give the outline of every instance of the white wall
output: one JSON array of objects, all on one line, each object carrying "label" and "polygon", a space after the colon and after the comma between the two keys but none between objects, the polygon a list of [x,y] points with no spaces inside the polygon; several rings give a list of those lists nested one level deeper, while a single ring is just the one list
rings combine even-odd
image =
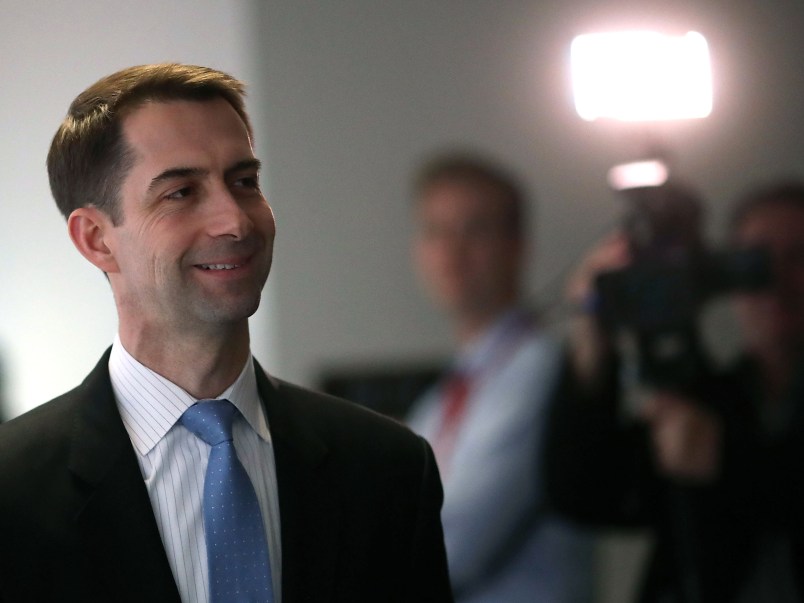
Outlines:
[{"label": "white wall", "polygon": [[[75,251],[67,236],[64,222],[50,194],[44,162],[50,141],[74,96],[101,76],[130,65],[171,60],[211,65],[252,81],[254,52],[250,3],[235,0],[121,1],[0,0],[0,83],[0,205],[4,219],[0,220],[0,282],[4,283],[0,303],[0,361],[8,415],[15,415],[78,384],[110,342],[117,328],[112,296],[104,278]],[[264,357],[271,357],[267,329],[257,328],[260,337],[256,343]]]}]

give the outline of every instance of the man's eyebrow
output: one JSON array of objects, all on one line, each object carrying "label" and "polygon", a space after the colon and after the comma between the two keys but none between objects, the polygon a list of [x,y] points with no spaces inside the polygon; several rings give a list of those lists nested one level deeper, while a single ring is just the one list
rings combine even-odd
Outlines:
[{"label": "man's eyebrow", "polygon": [[259,172],[261,168],[261,163],[259,159],[253,158],[242,160],[237,162],[233,165],[225,170],[224,175],[227,178],[239,172],[248,171],[255,171]]}]

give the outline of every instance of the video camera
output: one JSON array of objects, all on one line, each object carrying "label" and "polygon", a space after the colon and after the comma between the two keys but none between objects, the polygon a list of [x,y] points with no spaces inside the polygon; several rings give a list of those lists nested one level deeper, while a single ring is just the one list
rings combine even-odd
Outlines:
[{"label": "video camera", "polygon": [[769,285],[771,280],[770,262],[765,252],[759,249],[712,251],[705,245],[702,233],[703,201],[690,189],[667,179],[662,182],[636,182],[620,187],[612,184],[628,201],[629,209],[625,219],[625,230],[629,240],[632,262],[626,269],[600,274],[596,282],[597,312],[603,326],[611,330],[628,328],[635,336],[638,360],[638,378],[643,384],[686,392],[695,387],[707,369],[708,361],[700,338],[699,319],[703,305],[714,297],[732,292],[759,290]]}]

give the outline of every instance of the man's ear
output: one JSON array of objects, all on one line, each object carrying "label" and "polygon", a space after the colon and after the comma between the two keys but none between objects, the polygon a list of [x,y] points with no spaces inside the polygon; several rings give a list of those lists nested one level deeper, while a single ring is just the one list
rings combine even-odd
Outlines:
[{"label": "man's ear", "polygon": [[105,213],[96,207],[92,206],[86,206],[74,210],[70,215],[67,222],[69,235],[74,245],[85,258],[105,273],[118,272],[118,266],[107,240],[114,228],[111,218]]}]

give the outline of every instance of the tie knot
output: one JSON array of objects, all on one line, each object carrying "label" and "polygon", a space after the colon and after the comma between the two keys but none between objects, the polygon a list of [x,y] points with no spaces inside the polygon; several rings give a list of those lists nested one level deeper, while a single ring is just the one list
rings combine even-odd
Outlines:
[{"label": "tie knot", "polygon": [[232,426],[236,408],[232,403],[224,399],[218,400],[202,400],[192,406],[184,412],[180,420],[185,427],[207,443],[213,446],[233,439],[232,432]]}]

